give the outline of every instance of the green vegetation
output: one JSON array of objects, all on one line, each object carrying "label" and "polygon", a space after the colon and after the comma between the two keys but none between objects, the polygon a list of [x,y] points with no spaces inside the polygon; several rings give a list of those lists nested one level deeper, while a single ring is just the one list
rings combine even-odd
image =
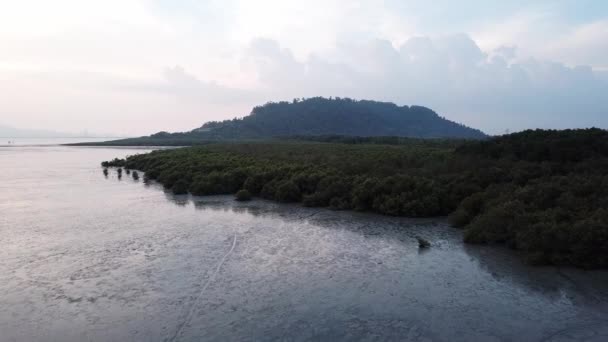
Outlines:
[{"label": "green vegetation", "polygon": [[189,193],[188,192],[189,183],[184,179],[178,179],[171,187],[172,192],[177,195],[185,194]]},{"label": "green vegetation", "polygon": [[430,109],[419,106],[399,106],[392,103],[362,100],[358,101],[348,98],[329,98],[315,97],[307,99],[295,99],[291,102],[272,102],[254,108],[248,116],[217,122],[207,122],[201,127],[188,132],[175,133],[159,132],[150,136],[97,143],[83,143],[74,145],[164,146],[188,146],[203,145],[220,141],[263,140],[299,136],[313,137],[320,136],[408,137],[421,138],[439,138],[482,139],[488,137],[482,132],[445,119]]},{"label": "green vegetation", "polygon": [[110,161],[105,161],[101,163],[102,167],[106,168],[109,167],[124,167],[125,165],[125,161],[121,159],[116,158]]},{"label": "green vegetation", "polygon": [[442,137],[465,138],[482,138],[486,136],[481,132],[442,118],[430,109],[419,106],[398,106],[392,103],[363,100],[359,101],[348,98],[328,98],[316,97],[302,100],[295,99],[291,102],[268,103],[254,108],[249,116],[239,119],[228,120],[220,122],[209,122],[193,132],[201,133],[214,138],[264,138],[281,136],[308,135],[316,136],[329,134],[351,136],[395,136],[437,138]]},{"label": "green vegetation", "polygon": [[586,268],[608,267],[608,147],[608,132],[597,129],[558,131],[528,131],[481,141],[412,140],[388,145],[367,141],[348,138],[346,143],[324,143],[308,141],[294,141],[220,144],[158,151],[104,163],[104,166],[116,166],[145,171],[146,178],[155,180],[177,193],[189,192],[195,195],[233,194],[242,189],[247,190],[251,195],[282,202],[300,202],[304,205],[373,212],[389,215],[416,217],[448,216],[454,226],[463,228],[465,242],[503,244],[521,251],[531,263],[573,265]]},{"label": "green vegetation", "polygon": [[132,174],[133,179],[135,180],[139,180],[139,173],[137,171],[133,171]]},{"label": "green vegetation", "polygon": [[248,190],[244,189],[240,189],[235,195],[235,199],[238,201],[248,201],[252,199],[252,195],[251,194]]}]

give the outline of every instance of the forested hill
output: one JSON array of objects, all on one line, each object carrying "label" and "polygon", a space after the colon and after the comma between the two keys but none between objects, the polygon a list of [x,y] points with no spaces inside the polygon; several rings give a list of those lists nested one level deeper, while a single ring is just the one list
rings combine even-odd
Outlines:
[{"label": "forested hill", "polygon": [[430,109],[419,106],[398,106],[393,103],[335,98],[331,99],[317,97],[299,101],[270,103],[254,108],[249,116],[239,119],[205,123],[198,131],[219,138],[246,138],[309,135],[381,136],[397,136],[423,138],[468,138],[477,139],[486,137],[482,132],[445,119]]},{"label": "forested hill", "polygon": [[120,140],[102,143],[106,145],[195,145],[213,141],[259,139],[287,137],[326,136],[331,135],[369,137],[385,136],[423,138],[441,138],[482,139],[487,136],[482,132],[443,118],[430,109],[419,106],[399,106],[393,103],[343,98],[328,98],[317,97],[289,102],[273,102],[254,107],[249,116],[231,120],[207,122],[201,127],[188,132],[178,133],[160,132],[147,137]]}]

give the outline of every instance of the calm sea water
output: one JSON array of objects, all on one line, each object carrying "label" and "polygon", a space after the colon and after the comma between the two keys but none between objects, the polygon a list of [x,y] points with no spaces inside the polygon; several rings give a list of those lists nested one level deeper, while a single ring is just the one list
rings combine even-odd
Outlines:
[{"label": "calm sea water", "polygon": [[98,142],[118,139],[116,138],[26,138],[4,137],[0,137],[0,147],[6,147],[29,146],[50,146],[54,145],[75,143],[86,142]]},{"label": "calm sea water", "polygon": [[[239,203],[226,196],[199,198],[166,194],[159,185],[146,185],[125,175],[119,180],[115,171],[105,178],[99,165],[100,161],[147,151],[140,149],[25,146],[0,148],[0,341],[255,341],[276,340],[299,341],[337,340],[392,341],[608,341],[608,273],[544,267],[525,267],[515,255],[504,249],[463,245],[460,231],[447,227],[443,220],[414,220],[275,204],[263,201]],[[424,252],[417,249],[416,235],[430,240],[434,246]]]}]

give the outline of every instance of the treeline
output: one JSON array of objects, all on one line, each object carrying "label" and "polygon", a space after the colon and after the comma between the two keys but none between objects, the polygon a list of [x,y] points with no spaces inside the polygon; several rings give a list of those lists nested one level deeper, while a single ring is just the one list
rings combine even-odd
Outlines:
[{"label": "treeline", "polygon": [[598,129],[563,131],[528,131],[481,141],[416,142],[388,145],[369,143],[327,143],[284,141],[280,142],[219,144],[155,152],[107,162],[104,166],[117,166],[145,171],[145,178],[156,180],[176,193],[191,193],[195,195],[232,194],[243,189],[255,196],[282,202],[300,202],[305,205],[374,212],[389,215],[416,217],[449,216],[452,224],[465,230],[465,241],[475,243],[500,243],[522,251],[531,262],[545,264],[563,264],[589,268],[608,266],[608,210],[608,165],[607,132]]},{"label": "treeline", "polygon": [[348,144],[367,144],[390,145],[420,145],[430,147],[437,147],[454,148],[462,145],[462,143],[468,141],[465,139],[453,139],[436,138],[432,139],[426,138],[414,138],[398,136],[359,136],[337,135],[296,135],[294,136],[289,136],[281,137],[280,140],[288,140],[318,142]]}]

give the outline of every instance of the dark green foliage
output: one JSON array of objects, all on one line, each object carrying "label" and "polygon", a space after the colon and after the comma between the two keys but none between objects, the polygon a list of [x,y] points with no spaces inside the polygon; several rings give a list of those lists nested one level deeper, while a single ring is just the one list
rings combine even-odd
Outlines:
[{"label": "dark green foliage", "polygon": [[269,182],[273,177],[270,173],[254,173],[256,174],[249,175],[244,183],[244,189],[248,190],[251,194],[260,194],[265,184]]},{"label": "dark green foliage", "polygon": [[454,212],[450,214],[449,219],[450,224],[455,227],[463,227],[470,223],[474,217],[475,217],[480,213],[483,208],[484,203],[484,199],[482,193],[476,193],[462,200],[459,206]]},{"label": "dark green foliage", "polygon": [[301,197],[301,193],[299,188],[293,181],[289,180],[283,180],[276,185],[276,191],[274,195],[274,199],[281,202],[298,202]]},{"label": "dark green foliage", "polygon": [[190,134],[200,134],[212,138],[266,138],[282,136],[319,136],[326,135],[361,136],[381,136],[438,138],[442,137],[463,138],[482,138],[486,136],[481,132],[442,118],[428,108],[417,106],[398,106],[392,103],[348,99],[315,97],[300,101],[269,103],[254,108],[249,116],[243,118],[218,122],[209,122]]},{"label": "dark green foliage", "polygon": [[133,179],[135,180],[139,180],[139,173],[137,171],[133,171],[132,174]]},{"label": "dark green foliage", "polygon": [[608,131],[595,128],[583,130],[528,130],[518,133],[502,136],[483,142],[473,142],[463,145],[458,149],[458,153],[501,159],[523,160],[533,162],[540,162],[547,161],[564,163],[571,162],[576,162],[595,157],[608,157]]},{"label": "dark green foliage", "polygon": [[107,178],[108,174],[108,169],[106,168],[103,169],[103,173]]},{"label": "dark green foliage", "polygon": [[248,201],[252,199],[252,195],[251,194],[248,190],[244,189],[241,189],[236,193],[235,198],[238,201]]},{"label": "dark green foliage", "polygon": [[189,192],[197,195],[232,194],[242,189],[267,199],[285,202],[300,202],[304,205],[374,212],[389,215],[416,217],[448,216],[452,225],[463,228],[465,241],[472,243],[499,243],[522,251],[528,260],[533,263],[574,265],[587,268],[608,266],[608,158],[607,131],[590,129],[566,131],[528,131],[483,141],[447,141],[423,142],[412,139],[409,143],[386,145],[375,143],[330,143],[286,141],[214,144],[206,146],[157,151],[107,163],[145,171],[148,178],[155,179],[178,194]]},{"label": "dark green foliage", "polygon": [[105,168],[110,167],[121,167],[125,166],[125,161],[124,159],[120,159],[116,158],[110,161],[105,161],[101,163],[101,166]]},{"label": "dark green foliage", "polygon": [[188,192],[189,185],[187,181],[183,179],[179,179],[171,186],[171,190],[174,194],[178,195],[183,194],[187,194]]},{"label": "dark green foliage", "polygon": [[78,145],[172,146],[185,146],[204,145],[219,141],[251,139],[291,138],[344,143],[363,143],[400,144],[406,141],[403,137],[426,138],[483,139],[487,137],[483,132],[445,119],[430,109],[419,106],[399,106],[392,103],[342,98],[331,98],[315,97],[295,102],[272,102],[254,108],[249,115],[239,119],[207,122],[201,127],[188,132],[174,133],[160,132],[147,137],[134,138],[98,143],[86,143]]}]

